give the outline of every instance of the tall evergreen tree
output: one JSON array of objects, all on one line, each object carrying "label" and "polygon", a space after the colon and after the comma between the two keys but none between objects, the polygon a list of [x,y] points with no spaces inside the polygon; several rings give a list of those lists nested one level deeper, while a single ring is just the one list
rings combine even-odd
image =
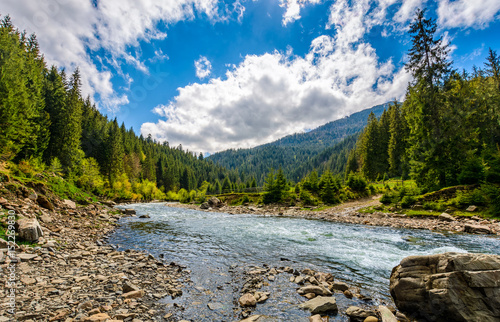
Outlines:
[{"label": "tall evergreen tree", "polygon": [[441,187],[446,185],[446,169],[448,160],[445,148],[447,147],[444,121],[446,120],[443,99],[440,90],[444,81],[449,74],[451,63],[446,59],[449,51],[448,46],[443,43],[441,38],[435,39],[436,25],[434,19],[425,19],[424,15],[425,11],[418,10],[415,19],[409,28],[412,36],[412,47],[409,53],[409,60],[405,68],[412,72],[414,80],[412,85],[408,87],[407,97],[404,106],[410,131],[410,147],[411,168],[413,176],[417,181],[419,185],[429,188]]}]

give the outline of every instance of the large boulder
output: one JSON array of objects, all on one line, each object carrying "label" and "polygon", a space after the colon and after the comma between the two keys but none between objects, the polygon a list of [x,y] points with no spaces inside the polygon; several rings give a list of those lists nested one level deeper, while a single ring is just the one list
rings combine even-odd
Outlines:
[{"label": "large boulder", "polygon": [[43,232],[39,223],[36,218],[22,218],[17,221],[17,228],[19,236],[22,239],[31,242],[36,242],[39,238],[43,236]]},{"label": "large boulder", "polygon": [[500,255],[445,253],[436,255],[418,256],[411,256],[402,260],[400,264],[393,269],[390,280],[390,291],[398,309],[415,318],[437,322],[442,321],[500,321]]},{"label": "large boulder", "polygon": [[212,197],[207,201],[209,206],[209,207],[216,208],[223,206],[223,204],[221,200],[216,197]]}]

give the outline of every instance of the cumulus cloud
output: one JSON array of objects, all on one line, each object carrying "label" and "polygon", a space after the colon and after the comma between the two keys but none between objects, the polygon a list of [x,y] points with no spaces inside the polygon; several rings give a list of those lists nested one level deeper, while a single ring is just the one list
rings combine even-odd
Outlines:
[{"label": "cumulus cloud", "polygon": [[[214,21],[219,20],[217,4],[217,0],[190,0],[168,1],[130,0],[99,0],[95,6],[92,1],[69,0],[41,1],[20,0],[16,1],[8,1],[2,4],[2,14],[10,14],[15,25],[21,29],[37,34],[41,49],[48,63],[57,65],[71,72],[79,66],[82,76],[82,91],[86,96],[98,94],[101,107],[116,110],[121,105],[129,102],[126,94],[117,95],[111,81],[112,71],[102,64],[96,64],[90,55],[102,49],[108,57],[104,57],[104,61],[110,61],[118,74],[124,76],[120,69],[121,60],[146,73],[148,72],[146,67],[138,55],[129,53],[126,48],[138,46],[140,41],[149,41],[166,37],[164,33],[158,31],[157,24],[161,22],[167,24],[193,18],[196,12],[203,14]],[[158,58],[166,58],[165,54],[159,53]]]},{"label": "cumulus cloud", "polygon": [[471,27],[479,29],[487,27],[488,23],[499,18],[500,5],[500,1],[496,0],[457,0],[453,1],[445,0],[440,0],[437,12],[438,14],[438,22],[441,27]]},{"label": "cumulus cloud", "polygon": [[402,70],[396,71],[391,61],[380,63],[374,49],[368,44],[363,43],[356,46],[344,46],[335,38],[328,36],[320,36],[313,41],[307,55],[301,57],[279,52],[268,53],[260,56],[248,55],[241,64],[227,71],[225,77],[212,79],[207,84],[194,84],[178,89],[179,93],[170,104],[157,106],[153,111],[164,118],[155,123],[143,123],[140,132],[144,135],[152,134],[155,139],[169,141],[173,146],[181,143],[192,151],[213,152],[229,148],[254,146],[271,141],[288,134],[316,127],[327,122],[350,114],[361,109],[396,98],[401,99],[410,76]]},{"label": "cumulus cloud", "polygon": [[209,76],[211,72],[212,66],[210,62],[206,57],[202,56],[200,56],[200,58],[194,62],[196,72],[196,76],[200,79],[203,79]]},{"label": "cumulus cloud", "polygon": [[280,0],[280,6],[286,9],[283,15],[282,23],[286,26],[286,25],[295,21],[301,18],[300,13],[301,9],[307,4],[317,4],[321,2],[321,0]]}]

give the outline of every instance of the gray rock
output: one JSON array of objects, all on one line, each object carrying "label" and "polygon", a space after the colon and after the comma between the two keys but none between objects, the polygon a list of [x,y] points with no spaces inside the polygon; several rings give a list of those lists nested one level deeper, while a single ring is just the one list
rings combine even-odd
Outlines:
[{"label": "gray rock", "polygon": [[138,291],[141,289],[134,284],[130,282],[125,282],[122,287],[123,294],[124,293],[126,293],[134,291]]},{"label": "gray rock", "polygon": [[336,299],[333,297],[325,297],[319,296],[310,300],[298,306],[301,308],[308,310],[313,314],[329,313],[333,313],[338,312],[338,308],[336,303]]},{"label": "gray rock", "polygon": [[247,293],[240,297],[239,302],[242,307],[252,307],[256,306],[256,302],[257,303],[255,298],[252,294],[248,293]]},{"label": "gray rock", "polygon": [[380,305],[378,308],[382,322],[398,322],[397,318],[394,315],[387,307]]},{"label": "gray rock", "polygon": [[147,214],[139,216],[139,218],[143,218],[142,219],[146,218],[150,218],[151,217]]},{"label": "gray rock", "polygon": [[137,212],[133,209],[125,209],[124,212],[125,215],[135,215],[136,213]]},{"label": "gray rock", "polygon": [[205,202],[201,204],[200,207],[202,209],[208,209],[210,208],[210,204],[209,206],[208,202]]},{"label": "gray rock", "polygon": [[76,209],[76,203],[74,201],[66,199],[67,200],[63,200],[63,206],[64,206],[69,209],[74,209],[72,210]]},{"label": "gray rock", "polygon": [[308,286],[301,287],[297,292],[302,295],[310,293],[313,293],[317,295],[326,296],[330,296],[333,294],[329,290],[321,286],[311,285],[306,285]]},{"label": "gray rock", "polygon": [[36,242],[39,238],[43,236],[43,232],[41,227],[39,223],[36,218],[22,218],[17,221],[19,237],[24,240],[31,242]]},{"label": "gray rock", "polygon": [[435,321],[499,321],[500,317],[500,255],[446,253],[442,254],[423,256],[411,256],[403,259],[399,265],[393,269],[390,280],[390,292],[399,310],[414,318]]},{"label": "gray rock", "polygon": [[208,306],[210,310],[219,310],[223,309],[223,305],[220,303],[214,302],[216,303],[208,303],[207,306]]},{"label": "gray rock", "polygon": [[482,225],[466,224],[465,223],[464,230],[465,232],[475,234],[490,234],[492,233],[491,229],[487,226]]},{"label": "gray rock", "polygon": [[346,283],[337,281],[335,281],[331,284],[330,289],[333,290],[338,290],[343,292],[349,289],[349,287]]},{"label": "gray rock", "polygon": [[211,197],[207,202],[210,207],[215,208],[221,207],[223,204],[220,199],[219,199],[216,197]]},{"label": "gray rock", "polygon": [[447,213],[443,213],[438,216],[438,219],[449,222],[455,221],[455,218],[451,215]]},{"label": "gray rock", "polygon": [[473,205],[471,205],[465,210],[468,212],[473,212],[477,210],[477,207]]},{"label": "gray rock", "polygon": [[362,322],[367,318],[371,316],[376,316],[375,312],[370,310],[366,310],[356,306],[350,306],[346,311],[346,315],[348,315],[350,319],[351,322]]}]

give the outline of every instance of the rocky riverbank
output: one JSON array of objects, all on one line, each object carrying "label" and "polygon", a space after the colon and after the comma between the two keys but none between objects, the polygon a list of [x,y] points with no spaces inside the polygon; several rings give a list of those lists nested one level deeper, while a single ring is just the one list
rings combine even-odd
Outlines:
[{"label": "rocky riverbank", "polygon": [[[123,212],[101,204],[92,204],[80,207],[70,200],[60,200],[53,196],[46,197],[24,187],[17,192],[0,197],[1,210],[7,210],[19,217],[16,230],[30,231],[37,240],[30,245],[19,245],[13,258],[6,256],[6,243],[0,244],[0,282],[3,294],[0,305],[0,321],[144,321],[177,321],[175,315],[177,308],[160,304],[158,300],[167,296],[176,297],[182,295],[183,282],[189,281],[189,272],[174,263],[164,263],[145,253],[131,250],[117,251],[105,242],[107,234],[113,230],[119,217],[127,215],[133,215],[133,211]],[[7,296],[11,293],[11,281],[15,281],[15,298]],[[7,223],[7,212],[0,219]],[[30,226],[42,228],[30,230]]]},{"label": "rocky riverbank", "polygon": [[221,212],[232,214],[250,214],[294,217],[310,219],[318,219],[335,222],[358,224],[373,226],[379,226],[399,228],[418,229],[425,229],[433,231],[452,232],[463,232],[477,234],[485,234],[500,235],[500,220],[483,219],[477,216],[467,217],[459,217],[450,215],[445,213],[439,216],[409,216],[395,212],[384,212],[376,209],[373,213],[362,212],[360,210],[367,207],[382,208],[377,196],[365,199],[349,202],[333,207],[322,210],[316,210],[308,209],[304,210],[299,207],[288,207],[269,205],[228,206],[213,199],[206,204],[201,206],[192,204],[166,203],[167,206],[198,210]]}]

